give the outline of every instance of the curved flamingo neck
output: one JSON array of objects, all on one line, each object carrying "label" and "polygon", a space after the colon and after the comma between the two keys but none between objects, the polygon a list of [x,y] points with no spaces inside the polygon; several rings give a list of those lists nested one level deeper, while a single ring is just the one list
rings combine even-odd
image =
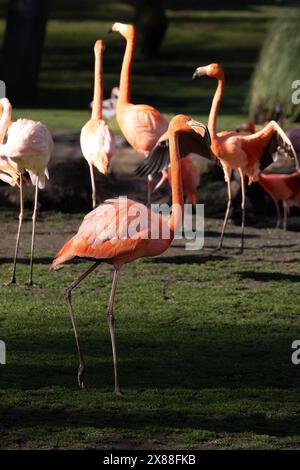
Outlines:
[{"label": "curved flamingo neck", "polygon": [[118,104],[126,104],[130,102],[130,86],[131,72],[135,42],[135,31],[130,36],[126,38],[126,47],[123,60],[120,78],[120,89],[118,101]]},{"label": "curved flamingo neck", "polygon": [[103,81],[102,58],[102,50],[95,50],[95,57],[94,80],[94,91],[92,111],[92,119],[98,120],[102,119],[102,113],[103,91]]},{"label": "curved flamingo neck", "polygon": [[1,117],[0,122],[0,144],[3,144],[4,139],[8,129],[11,123],[11,119],[12,111],[10,103],[8,102],[9,103],[2,104],[3,108]]},{"label": "curved flamingo neck", "polygon": [[224,87],[224,78],[222,75],[219,79],[218,77],[218,83],[217,88],[215,92],[210,111],[208,122],[208,128],[212,138],[216,138],[217,136],[217,130],[216,126],[218,113],[220,106],[221,101]]},{"label": "curved flamingo neck", "polygon": [[169,226],[172,233],[174,233],[182,227],[184,201],[182,183],[181,169],[179,153],[178,142],[178,134],[170,128],[169,141],[170,149],[169,147],[170,154],[171,172],[172,176],[171,181],[172,203],[172,214],[169,221]]}]

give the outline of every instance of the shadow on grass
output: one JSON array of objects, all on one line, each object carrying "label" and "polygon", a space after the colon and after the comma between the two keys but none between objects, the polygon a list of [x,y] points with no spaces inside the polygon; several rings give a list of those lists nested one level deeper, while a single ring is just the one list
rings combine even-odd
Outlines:
[{"label": "shadow on grass", "polygon": [[235,273],[238,274],[241,278],[246,279],[252,279],[261,282],[272,282],[276,281],[277,282],[288,281],[296,283],[300,282],[300,275],[295,274],[291,274],[276,272],[267,272],[247,271],[241,271],[243,272],[239,272]]},{"label": "shadow on grass", "polygon": [[[200,265],[205,263],[211,260],[218,261],[223,261],[229,258],[225,256],[221,256],[215,255],[212,251],[212,253],[204,256],[194,255],[171,256],[164,256],[157,258],[151,258],[146,262],[153,263],[162,263],[183,265],[184,264],[195,264]],[[182,249],[182,246],[171,246],[174,248]]]},{"label": "shadow on grass", "polygon": [[188,412],[179,410],[172,412],[161,410],[148,410],[128,412],[121,410],[98,410],[88,411],[71,407],[65,410],[56,410],[46,409],[37,411],[34,407],[28,407],[24,410],[16,409],[10,412],[4,412],[3,417],[5,429],[16,426],[20,423],[27,423],[32,426],[39,427],[49,426],[63,429],[70,427],[77,429],[89,427],[99,428],[114,427],[116,431],[123,431],[127,429],[131,431],[145,431],[149,427],[162,427],[166,428],[181,429],[190,428],[194,430],[203,429],[216,433],[244,433],[248,432],[265,435],[269,434],[279,437],[296,436],[300,431],[300,422],[298,418],[284,415],[279,418],[268,418],[263,414],[257,414],[241,415],[237,414],[209,417],[193,411]]},{"label": "shadow on grass", "polygon": [[[29,390],[30,398],[24,398],[22,405],[2,410],[1,425],[6,430],[22,425],[31,426],[48,426],[81,428],[81,426],[110,427],[140,431],[149,426],[180,429],[189,428],[210,430],[216,432],[251,432],[281,436],[291,436],[300,431],[300,422],[298,418],[284,415],[279,418],[267,418],[264,413],[252,413],[242,416],[225,408],[224,414],[211,412],[209,417],[201,414],[201,406],[207,402],[220,408],[229,400],[238,409],[241,399],[254,411],[257,402],[278,400],[278,391],[272,392],[270,386],[283,391],[296,394],[298,379],[288,359],[284,361],[291,337],[286,333],[278,333],[277,337],[269,340],[266,329],[264,338],[257,339],[257,327],[250,328],[239,327],[199,328],[198,332],[179,324],[174,326],[166,323],[156,332],[152,331],[153,337],[140,331],[122,334],[118,328],[117,339],[120,360],[121,382],[125,391],[131,389],[116,409],[107,411],[105,401],[115,401],[113,394],[109,400],[105,394],[103,400],[97,401],[96,390],[107,393],[112,387],[112,361],[110,357],[110,344],[107,337],[102,341],[90,334],[83,347],[90,352],[87,356],[87,384],[91,388],[81,392],[76,390],[76,357],[71,330],[67,338],[60,334],[55,337],[50,331],[45,337],[20,339],[18,343],[10,344],[10,348],[18,349],[24,358],[22,364],[4,366],[1,382],[1,390]],[[37,361],[42,362],[46,356],[48,364],[35,366],[32,357],[28,365],[26,357],[33,344],[36,355],[42,352]],[[143,394],[148,388],[154,396],[150,399],[158,404],[151,409],[142,402],[147,399]],[[169,394],[174,403],[170,409],[163,409],[159,406],[160,400]],[[184,401],[184,389],[188,390],[191,409]],[[74,405],[69,404],[74,392],[76,397]],[[82,401],[78,401],[78,393],[82,393]],[[90,406],[86,410],[86,400]]]},{"label": "shadow on grass", "polygon": [[[221,232],[217,231],[210,230],[206,230],[205,233],[205,237],[216,238],[220,238],[220,236]],[[241,238],[241,234],[240,233],[228,232],[226,230],[224,238],[228,238],[239,239]],[[259,235],[246,233],[244,235],[245,240],[246,239],[260,238],[259,237]]]},{"label": "shadow on grass", "polygon": [[[52,258],[48,257],[38,257],[34,259],[34,264],[48,265],[50,266],[53,260],[54,256]],[[8,257],[4,258],[0,258],[0,265],[3,264],[12,264],[14,260],[14,258],[12,257],[8,258]],[[30,259],[30,257],[26,258],[18,258],[17,263],[17,264],[28,265],[29,265]]]}]

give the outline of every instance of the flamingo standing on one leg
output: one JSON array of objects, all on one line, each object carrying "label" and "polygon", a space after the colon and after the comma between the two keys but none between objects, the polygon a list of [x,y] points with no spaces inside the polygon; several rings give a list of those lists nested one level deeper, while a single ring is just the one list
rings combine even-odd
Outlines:
[{"label": "flamingo standing on one leg", "polygon": [[[134,26],[129,24],[115,23],[112,27],[111,31],[120,33],[126,40],[126,48],[123,60],[120,78],[119,95],[116,111],[117,122],[124,136],[134,150],[146,157],[153,148],[159,139],[168,130],[168,122],[158,110],[148,105],[141,104],[135,105],[131,103],[130,83],[131,75],[131,71],[135,42],[135,30]],[[149,173],[148,180],[147,202],[149,206],[151,202],[152,182],[152,177]]]},{"label": "flamingo standing on one leg", "polygon": [[208,122],[208,128],[211,135],[213,153],[221,162],[228,189],[228,201],[219,244],[218,249],[222,249],[223,239],[227,223],[232,200],[230,180],[233,169],[237,169],[239,173],[241,181],[242,201],[241,205],[242,213],[241,236],[241,251],[243,251],[244,243],[245,203],[245,191],[244,176],[249,176],[249,182],[256,181],[259,173],[259,162],[265,152],[266,148],[275,133],[282,139],[284,145],[296,162],[297,170],[299,169],[298,163],[294,149],[288,137],[275,121],[271,121],[259,131],[249,136],[234,132],[225,132],[217,133],[216,126],[217,117],[222,97],[224,86],[224,74],[222,68],[218,63],[196,68],[193,78],[204,76],[212,77],[217,79],[218,85],[213,99]]},{"label": "flamingo standing on one leg", "polygon": [[92,204],[94,209],[96,206],[96,190],[93,165],[103,174],[107,174],[109,162],[114,152],[115,142],[114,136],[107,124],[102,118],[103,86],[102,58],[105,45],[103,40],[97,40],[94,47],[95,59],[94,86],[94,93],[91,118],[84,126],[81,131],[80,141],[82,152],[89,165],[92,190]]},{"label": "flamingo standing on one leg", "polygon": [[[169,126],[171,168],[172,172],[172,199],[173,207],[172,214],[169,220],[163,218],[144,205],[131,200],[113,199],[106,201],[85,217],[79,229],[78,233],[65,244],[58,253],[52,264],[51,269],[76,257],[95,259],[94,264],[88,269],[65,290],[65,297],[73,326],[80,363],[77,377],[79,386],[84,388],[84,373],[85,369],[84,358],[81,350],[74,312],[71,301],[71,291],[103,262],[114,265],[114,272],[112,285],[107,312],[107,316],[111,338],[114,368],[115,394],[121,394],[118,375],[114,325],[113,306],[119,273],[123,265],[139,258],[156,256],[164,252],[170,245],[173,239],[175,231],[181,227],[183,212],[183,197],[180,162],[180,140],[189,138],[194,133],[189,124],[189,118],[180,114],[173,118]],[[199,146],[201,138],[202,152],[210,157],[210,148],[206,138],[206,129],[204,125],[194,123],[195,131],[201,134],[198,138]],[[135,225],[138,230],[130,235],[128,229],[136,218],[137,214],[143,214],[142,221]],[[156,228],[153,232],[150,228]]]},{"label": "flamingo standing on one leg", "polygon": [[2,100],[2,105],[5,110],[7,120],[4,126],[8,127],[6,143],[0,145],[0,156],[7,158],[9,163],[19,172],[21,176],[19,181],[20,191],[20,206],[19,221],[13,266],[12,277],[8,284],[12,284],[16,283],[16,267],[21,229],[24,211],[24,199],[22,175],[25,171],[28,171],[32,183],[35,187],[35,191],[34,208],[32,218],[32,233],[31,246],[30,265],[28,285],[32,285],[34,247],[35,237],[35,228],[38,200],[38,190],[45,188],[45,175],[48,179],[48,174],[47,165],[49,161],[53,147],[53,139],[47,127],[40,122],[26,119],[19,119],[10,125],[12,108],[10,102],[6,99]]},{"label": "flamingo standing on one leg", "polygon": [[[259,173],[257,181],[260,184],[273,200],[276,210],[277,215],[276,228],[279,228],[283,221],[283,229],[286,230],[287,226],[287,219],[289,212],[289,202],[295,202],[300,209],[300,179],[299,174],[295,171],[290,171],[289,167],[285,167],[286,161],[284,152],[279,148],[275,153],[274,163],[261,172]],[[251,133],[255,133],[255,126],[253,122],[250,121],[237,127],[237,131],[243,131]],[[282,201],[284,211],[284,215],[282,220],[279,202]]]},{"label": "flamingo standing on one leg", "polygon": [[[181,159],[181,170],[183,190],[184,197],[187,198],[188,202],[195,206],[197,203],[197,189],[200,183],[200,173],[199,169],[193,162],[190,157],[186,157]],[[157,184],[154,190],[156,190],[167,180],[171,187],[171,170],[169,166],[167,169],[162,169],[162,176],[160,180]]]}]

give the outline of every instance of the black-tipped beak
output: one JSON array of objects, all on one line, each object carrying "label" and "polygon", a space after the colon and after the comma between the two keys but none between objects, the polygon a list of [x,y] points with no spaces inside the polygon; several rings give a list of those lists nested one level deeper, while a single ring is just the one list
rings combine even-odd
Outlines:
[{"label": "black-tipped beak", "polygon": [[105,37],[106,36],[107,36],[114,31],[112,29],[111,27],[106,33]]}]

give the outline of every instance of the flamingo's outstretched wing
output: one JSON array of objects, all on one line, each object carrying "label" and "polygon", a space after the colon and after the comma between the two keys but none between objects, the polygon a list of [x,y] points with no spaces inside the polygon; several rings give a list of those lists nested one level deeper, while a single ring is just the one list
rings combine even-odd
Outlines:
[{"label": "flamingo's outstretched wing", "polygon": [[[188,123],[191,127],[187,130],[186,129],[179,133],[178,138],[178,145],[180,158],[184,158],[191,153],[195,153],[205,158],[210,159],[212,158],[210,147],[211,141],[209,132],[206,126],[195,121],[190,120]],[[139,176],[158,173],[169,165],[170,161],[169,150],[169,142],[167,138],[166,140],[160,140],[156,146],[152,150],[149,155],[138,167],[135,172]],[[193,126],[189,124],[193,122]]]},{"label": "flamingo's outstretched wing", "polygon": [[162,140],[156,145],[149,154],[147,158],[139,165],[135,171],[136,176],[143,176],[151,174],[152,175],[159,173],[163,169],[167,168],[170,162],[169,147],[169,140]]},{"label": "flamingo's outstretched wing", "polygon": [[[296,153],[290,139],[276,121],[270,121],[264,128],[257,132],[248,136],[243,136],[242,142],[242,146],[247,152],[248,159],[250,159],[250,163],[254,163],[259,158],[260,170],[269,173],[291,173],[299,170],[299,165]],[[270,129],[273,131],[270,134]]]}]

